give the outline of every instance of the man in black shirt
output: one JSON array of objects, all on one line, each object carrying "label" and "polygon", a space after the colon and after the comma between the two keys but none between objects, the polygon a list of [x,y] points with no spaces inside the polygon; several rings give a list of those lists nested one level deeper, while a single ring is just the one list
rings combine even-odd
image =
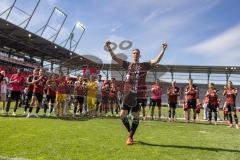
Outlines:
[{"label": "man in black shirt", "polygon": [[[146,97],[145,96],[147,91],[146,83],[145,81],[146,79],[147,71],[154,67],[162,58],[168,45],[165,43],[162,44],[162,50],[156,58],[148,62],[139,63],[140,55],[140,50],[135,48],[132,52],[132,62],[128,62],[121,59],[116,56],[111,47],[111,43],[112,42],[108,41],[105,43],[105,47],[109,52],[113,60],[115,61],[127,70],[127,77],[124,86],[124,97],[123,106],[122,106],[120,115],[122,120],[122,122],[127,129],[129,134],[127,141],[128,146],[133,144],[133,136],[139,124],[139,120],[140,104],[142,104],[142,99]],[[133,119],[132,126],[130,126],[127,115],[128,115],[131,110],[132,112]]]}]

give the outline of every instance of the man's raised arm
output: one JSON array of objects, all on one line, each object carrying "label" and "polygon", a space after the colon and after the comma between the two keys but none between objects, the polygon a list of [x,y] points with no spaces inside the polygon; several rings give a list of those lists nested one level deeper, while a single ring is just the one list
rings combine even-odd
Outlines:
[{"label": "man's raised arm", "polygon": [[122,66],[123,64],[123,60],[117,57],[113,51],[110,45],[111,45],[111,42],[109,41],[108,40],[105,44],[105,50],[106,48],[109,52],[113,60],[117,62],[118,64]]},{"label": "man's raised arm", "polygon": [[154,59],[153,58],[150,62],[151,65],[157,65],[155,64],[159,63],[163,56],[167,47],[167,43],[163,43],[162,45],[162,49],[158,56]]}]

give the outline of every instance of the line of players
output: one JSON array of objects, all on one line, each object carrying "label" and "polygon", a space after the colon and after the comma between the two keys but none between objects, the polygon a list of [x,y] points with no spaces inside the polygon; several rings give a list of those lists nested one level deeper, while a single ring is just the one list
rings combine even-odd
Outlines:
[{"label": "line of players", "polygon": [[[36,108],[35,115],[33,116],[37,117],[42,105],[44,109],[43,117],[45,117],[48,109],[50,116],[54,111],[56,116],[63,116],[68,114],[68,113],[73,102],[73,117],[76,117],[77,111],[82,115],[84,111],[91,116],[97,116],[99,112],[101,115],[106,114],[110,110],[113,116],[115,110],[116,116],[119,113],[123,95],[121,91],[121,86],[117,85],[114,78],[109,81],[101,81],[101,75],[99,75],[97,81],[92,75],[87,81],[80,76],[74,84],[68,77],[61,76],[54,74],[50,76],[46,76],[44,69],[34,69],[33,74],[28,77],[26,82],[19,69],[16,74],[12,75],[9,82],[10,86],[10,93],[7,98],[6,98],[1,89],[1,100],[7,100],[7,105],[3,104],[3,108],[5,108],[4,115],[8,115],[12,100],[16,101],[14,108],[13,115],[16,116],[16,112],[20,102],[22,90],[24,89],[24,93],[25,105],[24,110],[27,115],[27,118],[31,117],[33,109]],[[186,122],[190,122],[190,112],[192,109],[193,115],[193,121],[195,122],[201,107],[201,103],[199,99],[198,91],[198,87],[194,85],[192,80],[190,79],[185,90],[185,99],[183,107]],[[237,129],[238,127],[238,118],[236,112],[236,103],[237,90],[233,86],[232,82],[230,80],[227,86],[224,87],[223,95],[226,96],[226,101],[224,105],[224,112],[227,116],[229,120],[229,127],[233,127],[233,116],[234,118]],[[218,92],[213,83],[210,83],[205,98],[205,103],[207,104],[208,112],[208,117],[209,123],[212,123],[212,113],[214,113],[215,124],[217,124],[217,110],[219,106]],[[169,110],[169,116],[168,114],[169,121],[175,121],[176,108],[178,103],[178,96],[180,95],[180,91],[174,80],[167,90]],[[161,101],[162,89],[158,81],[151,86],[151,94],[150,103],[151,111],[150,116],[153,121],[154,117],[154,113],[155,107],[158,107],[158,119],[161,119]],[[147,119],[145,110],[147,102],[147,94],[142,100],[141,103],[143,115],[143,120]],[[6,83],[1,79],[1,88],[3,83]]]},{"label": "line of players", "polygon": [[[3,104],[4,115],[8,115],[12,100],[16,101],[13,111],[13,116],[16,116],[17,109],[20,105],[21,96],[23,88],[24,88],[24,114],[27,114],[27,118],[31,117],[34,108],[36,108],[35,117],[37,117],[42,105],[44,109],[43,117],[45,117],[48,109],[49,109],[49,115],[55,114],[57,116],[63,116],[68,114],[72,103],[73,103],[73,117],[76,117],[78,110],[82,115],[85,110],[88,115],[95,116],[98,111],[101,113],[107,113],[109,109],[108,103],[110,103],[110,108],[113,115],[114,109],[115,109],[117,116],[120,109],[118,101],[119,94],[115,80],[107,81],[101,82],[101,76],[99,75],[96,81],[92,75],[88,80],[81,78],[80,76],[74,84],[68,77],[61,76],[54,74],[50,76],[46,76],[44,69],[34,69],[33,74],[28,77],[26,82],[19,69],[16,74],[12,75],[8,84],[10,87],[10,92],[6,99],[7,91],[3,92],[6,94],[1,94],[1,99],[4,103]],[[1,86],[4,86],[5,80],[1,80]],[[5,105],[5,101],[7,101],[6,108]]]}]

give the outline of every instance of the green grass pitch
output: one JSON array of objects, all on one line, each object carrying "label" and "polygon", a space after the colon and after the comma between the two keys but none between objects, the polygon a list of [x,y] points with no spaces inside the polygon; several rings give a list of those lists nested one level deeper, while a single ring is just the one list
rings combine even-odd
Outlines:
[{"label": "green grass pitch", "polygon": [[[134,138],[135,143],[131,146],[126,146],[127,133],[120,120],[116,118],[74,119],[36,118],[27,119],[24,117],[4,117],[0,116],[0,159],[7,159],[16,158],[39,160],[82,160],[86,159],[91,160],[95,159],[100,160],[112,159],[133,160],[159,160],[227,160],[240,160],[240,130],[233,128],[227,128],[225,124],[220,124],[216,126],[202,122],[186,124],[181,121],[174,123],[163,121],[141,121],[138,129]],[[178,115],[182,115],[182,109],[178,109]],[[162,111],[166,114],[167,110],[165,109]],[[22,112],[22,109],[17,112]]]}]

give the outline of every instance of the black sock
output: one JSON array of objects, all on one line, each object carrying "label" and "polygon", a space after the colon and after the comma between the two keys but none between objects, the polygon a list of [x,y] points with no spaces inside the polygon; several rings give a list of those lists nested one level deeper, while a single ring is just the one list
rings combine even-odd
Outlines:
[{"label": "black sock", "polygon": [[146,116],[145,106],[142,106],[143,112],[143,117],[147,117]]},{"label": "black sock", "polygon": [[54,106],[55,105],[51,104],[50,109],[50,113],[52,113]]},{"label": "black sock", "polygon": [[193,114],[193,119],[196,120],[196,111],[194,111]]},{"label": "black sock", "polygon": [[14,109],[14,112],[16,112],[18,107],[18,103],[20,102],[16,101]]},{"label": "black sock", "polygon": [[39,106],[36,110],[36,114],[38,114],[40,110],[40,108]]},{"label": "black sock", "polygon": [[168,117],[171,118],[171,109],[169,109],[168,113]]},{"label": "black sock", "polygon": [[77,105],[75,105],[74,108],[74,114],[76,114],[77,110]]},{"label": "black sock", "polygon": [[213,113],[215,114],[214,117],[216,123],[217,121],[217,112]]},{"label": "black sock", "polygon": [[151,116],[153,119],[154,114],[155,106],[151,106]]},{"label": "black sock", "polygon": [[27,101],[24,108],[25,113],[29,107],[29,103]]},{"label": "black sock", "polygon": [[10,108],[11,102],[11,98],[9,96],[7,101],[6,108],[6,112],[8,112]]},{"label": "black sock", "polygon": [[111,107],[111,111],[112,115],[114,114],[113,109],[113,107]]},{"label": "black sock", "polygon": [[233,123],[232,116],[232,114],[228,114],[228,117],[231,125]]},{"label": "black sock", "polygon": [[213,111],[209,110],[209,115],[208,113],[209,121],[213,120],[212,119],[212,112]]},{"label": "black sock", "polygon": [[46,104],[44,104],[44,113],[46,114],[48,107],[48,105]]},{"label": "black sock", "polygon": [[129,137],[133,138],[134,135],[138,127],[139,123],[139,118],[134,117],[133,119],[132,126]]},{"label": "black sock", "polygon": [[162,108],[158,107],[158,118],[161,118],[161,110],[160,109]]},{"label": "black sock", "polygon": [[129,133],[131,131],[130,124],[128,118],[129,117],[124,117],[123,119],[122,117],[122,122],[124,126],[125,126]]},{"label": "black sock", "polygon": [[235,123],[238,124],[238,118],[236,114],[234,114]]},{"label": "black sock", "polygon": [[31,113],[33,109],[33,107],[29,107],[29,113]]},{"label": "black sock", "polygon": [[81,114],[83,111],[83,105],[80,105],[80,109],[79,110]]},{"label": "black sock", "polygon": [[174,108],[173,110],[173,118],[175,118],[175,117],[176,112]]}]

